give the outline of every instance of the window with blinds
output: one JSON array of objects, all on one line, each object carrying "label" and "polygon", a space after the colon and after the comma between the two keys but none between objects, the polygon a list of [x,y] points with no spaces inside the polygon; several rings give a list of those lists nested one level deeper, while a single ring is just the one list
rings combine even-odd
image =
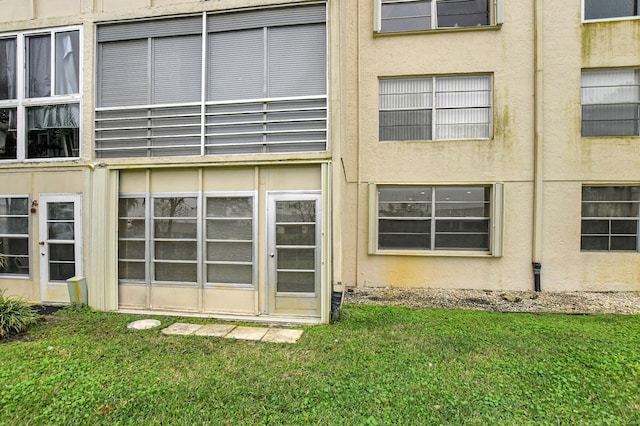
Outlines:
[{"label": "window with blinds", "polygon": [[491,1],[487,0],[375,0],[374,5],[376,11],[375,30],[382,33],[393,32],[418,31],[446,28],[482,27],[492,25],[492,20],[495,25],[502,23],[502,0]]},{"label": "window with blinds", "polygon": [[634,69],[614,69],[609,70],[583,71],[581,88],[582,104],[582,137],[621,136],[640,136],[640,70]]},{"label": "window with blinds", "polygon": [[453,76],[380,79],[379,84],[379,141],[471,139],[490,139],[492,116],[492,84],[490,75],[478,75],[476,76]]},{"label": "window with blinds", "polygon": [[96,155],[103,158],[114,157],[164,156],[319,151],[325,150],[327,137],[326,12],[324,2],[297,6],[259,9],[103,25],[98,28],[98,93],[96,113]]}]

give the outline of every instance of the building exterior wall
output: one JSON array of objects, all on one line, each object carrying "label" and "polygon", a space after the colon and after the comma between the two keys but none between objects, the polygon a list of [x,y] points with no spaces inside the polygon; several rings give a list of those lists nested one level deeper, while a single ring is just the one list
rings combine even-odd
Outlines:
[{"label": "building exterior wall", "polygon": [[[0,35],[32,36],[46,30],[71,27],[80,30],[79,93],[51,101],[80,104],[79,151],[77,157],[51,160],[30,158],[26,149],[12,161],[0,160],[0,197],[28,197],[29,203],[57,194],[78,194],[82,208],[82,269],[89,282],[89,304],[101,309],[155,309],[249,318],[263,314],[276,304],[269,294],[269,197],[293,191],[320,199],[322,232],[321,303],[315,322],[328,320],[330,291],[343,292],[349,287],[379,286],[533,290],[532,261],[542,264],[542,290],[639,291],[640,285],[639,251],[585,251],[581,246],[582,191],[585,186],[640,186],[640,159],[637,136],[582,137],[581,75],[588,70],[640,68],[640,19],[583,20],[584,1],[551,2],[518,0],[487,2],[502,6],[485,25],[410,31],[378,31],[380,13],[374,0],[326,1],[327,149],[296,152],[109,158],[96,155],[96,109],[102,107],[97,87],[100,77],[99,29],[111,24],[155,18],[169,18],[281,6],[323,4],[308,0],[243,0],[215,1],[177,0],[1,0]],[[256,283],[252,289],[118,285],[118,194],[215,193],[253,191],[257,196]],[[381,140],[381,82],[394,79],[425,78],[436,84],[445,77],[490,76],[490,119],[488,137],[423,140]],[[481,250],[391,250],[379,244],[379,217],[380,189],[424,188],[428,191],[487,187],[486,216],[476,220],[488,226],[486,247]],[[34,301],[44,301],[39,240],[41,209],[29,215],[29,276],[0,275],[0,287]],[[0,108],[30,108],[47,102],[27,98],[19,107],[0,99]]]}]

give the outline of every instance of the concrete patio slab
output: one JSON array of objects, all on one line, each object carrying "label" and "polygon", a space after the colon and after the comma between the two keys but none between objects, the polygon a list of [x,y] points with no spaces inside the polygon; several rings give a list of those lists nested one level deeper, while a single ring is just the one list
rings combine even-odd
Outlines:
[{"label": "concrete patio slab", "polygon": [[144,330],[153,328],[161,325],[161,322],[157,320],[151,319],[142,319],[144,320],[139,320],[131,322],[127,326],[128,329],[140,330]]},{"label": "concrete patio slab", "polygon": [[220,337],[224,337],[235,328],[237,327],[233,325],[212,324],[208,325],[204,325],[194,333],[199,336]]},{"label": "concrete patio slab", "polygon": [[202,327],[202,325],[198,324],[175,323],[170,326],[161,330],[163,334],[168,335],[188,335],[192,334],[196,331]]},{"label": "concrete patio slab", "polygon": [[248,327],[238,326],[224,337],[245,340],[260,340],[264,337],[268,330],[268,328],[256,327]]},{"label": "concrete patio slab", "polygon": [[262,339],[263,342],[284,343],[296,343],[303,333],[303,330],[283,329],[274,328],[270,328],[267,332]]}]

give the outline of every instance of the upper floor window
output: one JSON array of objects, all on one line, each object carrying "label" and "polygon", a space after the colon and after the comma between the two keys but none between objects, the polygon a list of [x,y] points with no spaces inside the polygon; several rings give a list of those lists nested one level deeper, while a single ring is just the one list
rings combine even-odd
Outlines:
[{"label": "upper floor window", "polygon": [[640,251],[639,241],[640,227],[640,187],[635,186],[609,186],[605,187],[584,186],[582,192],[581,250],[586,251]]},{"label": "upper floor window", "polygon": [[583,71],[581,89],[582,117],[582,137],[621,136],[640,136],[640,70],[628,69],[615,69],[612,70]]},{"label": "upper floor window", "polygon": [[490,75],[478,75],[474,76],[451,76],[379,79],[379,141],[462,139],[486,139],[490,138],[491,122],[492,81]]},{"label": "upper floor window", "polygon": [[584,20],[610,19],[632,17],[638,17],[640,10],[640,0],[584,0]]},{"label": "upper floor window", "polygon": [[0,160],[13,160],[75,157],[79,157],[80,141],[79,133],[80,123],[80,64],[81,60],[80,37],[80,30],[75,28],[59,29],[0,36]]},{"label": "upper floor window", "polygon": [[256,153],[280,153],[325,150],[327,136],[326,9],[324,4],[306,4],[297,6],[247,10],[100,25],[97,31],[96,157],[140,157]]},{"label": "upper floor window", "polygon": [[375,0],[377,18],[375,23],[377,32],[396,32],[429,30],[443,28],[455,28],[485,26],[501,23],[502,0],[495,2],[488,0]]}]

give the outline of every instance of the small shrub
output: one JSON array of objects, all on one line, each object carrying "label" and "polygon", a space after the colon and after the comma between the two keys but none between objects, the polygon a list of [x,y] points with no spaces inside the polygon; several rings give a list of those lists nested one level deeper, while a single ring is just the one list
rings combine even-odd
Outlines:
[{"label": "small shrub", "polygon": [[30,325],[34,324],[40,319],[40,315],[36,313],[28,302],[21,298],[13,296],[7,297],[4,296],[4,290],[0,294],[0,339],[18,333],[25,331]]}]

